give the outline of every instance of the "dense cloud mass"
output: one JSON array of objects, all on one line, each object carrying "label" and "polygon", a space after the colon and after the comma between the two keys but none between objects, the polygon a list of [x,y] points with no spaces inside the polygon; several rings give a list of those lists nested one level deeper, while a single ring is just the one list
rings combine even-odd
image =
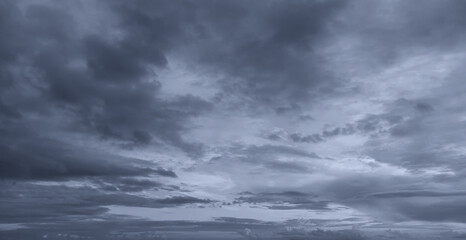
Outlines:
[{"label": "dense cloud mass", "polygon": [[215,1],[173,0],[96,1],[84,0],[0,0],[0,239],[196,239],[458,239],[466,237],[466,147],[466,105],[463,63],[466,59],[466,2],[459,0],[401,0],[383,1],[361,0],[275,0],[253,1],[237,0]]}]

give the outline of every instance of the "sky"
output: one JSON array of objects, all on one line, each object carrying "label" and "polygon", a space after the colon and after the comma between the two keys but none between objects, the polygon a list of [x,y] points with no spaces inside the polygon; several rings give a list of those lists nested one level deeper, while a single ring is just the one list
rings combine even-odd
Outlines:
[{"label": "sky", "polygon": [[28,239],[234,239],[329,240],[466,239],[466,89],[464,65],[466,58],[466,0],[256,0],[166,0],[0,0],[0,238],[5,240]]}]

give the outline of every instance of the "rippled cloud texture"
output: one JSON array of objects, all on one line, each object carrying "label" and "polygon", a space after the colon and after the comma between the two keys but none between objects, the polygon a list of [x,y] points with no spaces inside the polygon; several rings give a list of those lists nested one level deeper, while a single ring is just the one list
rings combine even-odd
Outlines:
[{"label": "rippled cloud texture", "polygon": [[466,239],[466,89],[464,64],[466,60],[466,2],[459,0],[360,0],[218,1],[104,0],[0,0],[0,237],[4,239],[321,239],[329,240],[355,239]]}]

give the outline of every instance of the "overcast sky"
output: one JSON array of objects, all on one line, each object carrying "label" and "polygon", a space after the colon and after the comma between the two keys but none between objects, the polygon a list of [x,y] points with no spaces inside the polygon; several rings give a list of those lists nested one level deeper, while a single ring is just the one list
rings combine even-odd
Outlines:
[{"label": "overcast sky", "polygon": [[335,240],[404,239],[460,239],[466,236],[466,2],[461,0],[227,0],[223,1],[141,0],[0,0],[0,238],[5,239],[304,239]]}]

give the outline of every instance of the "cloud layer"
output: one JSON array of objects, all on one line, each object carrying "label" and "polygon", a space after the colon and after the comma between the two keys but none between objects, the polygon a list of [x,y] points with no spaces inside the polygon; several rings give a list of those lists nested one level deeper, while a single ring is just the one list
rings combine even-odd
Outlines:
[{"label": "cloud layer", "polygon": [[0,234],[8,239],[65,239],[69,238],[114,239],[118,236],[136,239],[451,239],[465,237],[465,142],[466,114],[463,79],[466,75],[462,64],[466,59],[464,2],[457,0],[395,1],[343,0],[239,1],[101,1],[0,1],[0,158],[1,212]]}]

